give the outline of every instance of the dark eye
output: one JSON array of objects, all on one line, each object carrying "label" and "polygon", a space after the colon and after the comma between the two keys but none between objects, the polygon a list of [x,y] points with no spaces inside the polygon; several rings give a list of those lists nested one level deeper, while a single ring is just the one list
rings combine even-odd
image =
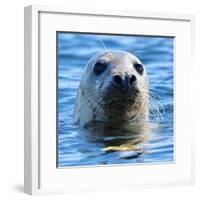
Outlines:
[{"label": "dark eye", "polygon": [[135,64],[134,65],[134,66],[137,72],[141,75],[142,74],[144,69],[142,64],[137,63]]},{"label": "dark eye", "polygon": [[104,72],[107,67],[107,64],[106,63],[98,62],[97,62],[94,67],[94,71],[96,75],[99,75]]}]

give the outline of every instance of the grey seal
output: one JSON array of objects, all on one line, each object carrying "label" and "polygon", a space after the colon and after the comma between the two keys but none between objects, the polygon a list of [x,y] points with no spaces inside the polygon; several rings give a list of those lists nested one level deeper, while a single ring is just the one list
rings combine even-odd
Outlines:
[{"label": "grey seal", "polygon": [[128,121],[135,122],[143,122],[149,120],[149,103],[148,82],[148,78],[145,67],[138,57],[126,51],[114,51],[111,50],[98,53],[91,58],[88,62],[80,83],[77,94],[74,112],[74,121],[75,123],[83,126],[89,122],[100,121],[113,124],[120,124]]}]

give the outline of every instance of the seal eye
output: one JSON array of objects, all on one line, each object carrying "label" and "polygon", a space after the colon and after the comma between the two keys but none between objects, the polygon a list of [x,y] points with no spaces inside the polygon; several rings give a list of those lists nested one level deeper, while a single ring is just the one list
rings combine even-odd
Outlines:
[{"label": "seal eye", "polygon": [[143,70],[143,65],[138,63],[134,64],[134,66],[137,72],[141,75],[142,74],[144,69]]},{"label": "seal eye", "polygon": [[107,67],[107,64],[106,63],[98,62],[97,62],[94,67],[94,71],[96,75],[99,75],[104,72]]}]

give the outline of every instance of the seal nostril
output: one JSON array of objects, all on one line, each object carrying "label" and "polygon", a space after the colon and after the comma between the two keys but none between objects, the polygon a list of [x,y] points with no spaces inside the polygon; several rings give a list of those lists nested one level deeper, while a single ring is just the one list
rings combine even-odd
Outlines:
[{"label": "seal nostril", "polygon": [[119,75],[115,75],[113,78],[113,82],[117,85],[122,85],[122,81],[123,81],[121,77]]},{"label": "seal nostril", "polygon": [[136,79],[135,75],[132,75],[130,78],[130,86],[134,81],[135,83]]}]

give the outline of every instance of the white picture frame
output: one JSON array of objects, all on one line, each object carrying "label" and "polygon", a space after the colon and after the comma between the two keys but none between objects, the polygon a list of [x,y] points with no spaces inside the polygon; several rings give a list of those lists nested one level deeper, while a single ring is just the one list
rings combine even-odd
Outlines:
[{"label": "white picture frame", "polygon": [[[190,108],[191,104],[189,91],[186,95],[185,90],[190,90],[190,73],[187,68],[193,68],[194,28],[194,16],[182,14],[170,14],[129,11],[118,11],[91,9],[70,8],[41,6],[29,6],[25,8],[25,45],[24,50],[25,58],[25,130],[24,141],[25,145],[24,152],[24,184],[25,192],[32,195],[48,193],[61,193],[87,191],[95,191],[115,189],[144,187],[177,185],[194,183],[194,147],[193,122]],[[59,169],[56,166],[56,139],[55,100],[56,92],[55,88],[56,58],[55,50],[56,46],[55,37],[56,30],[97,32],[116,33],[128,33],[140,35],[152,35],[173,36],[177,38],[175,56],[176,56],[175,69],[175,112],[176,162],[169,164],[125,165],[102,167],[79,167]],[[128,28],[131,22],[137,28],[134,32]],[[125,28],[120,32],[119,26],[123,23]],[[183,109],[187,113],[188,119],[183,113]],[[104,22],[105,29],[100,25]],[[151,23],[151,28],[146,24]],[[52,90],[46,90],[46,88],[52,88]],[[99,27],[94,25],[99,23]],[[112,27],[108,26],[112,23]],[[187,76],[187,83],[185,80]]]}]

